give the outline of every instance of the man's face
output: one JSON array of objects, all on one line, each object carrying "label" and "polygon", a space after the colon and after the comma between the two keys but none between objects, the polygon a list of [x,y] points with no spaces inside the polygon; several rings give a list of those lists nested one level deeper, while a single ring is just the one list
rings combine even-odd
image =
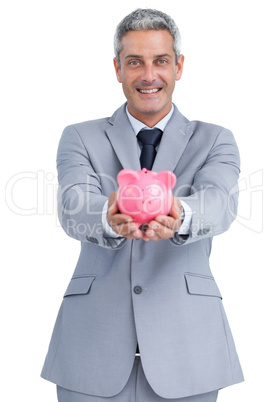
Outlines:
[{"label": "man's face", "polygon": [[165,30],[151,30],[147,31],[130,31],[121,40],[122,46],[122,50],[120,54],[120,68],[115,58],[114,63],[118,81],[122,84],[124,93],[127,99],[128,107],[130,113],[139,120],[150,126],[152,126],[162,119],[171,109],[172,99],[172,95],[175,85],[175,81],[179,80],[181,76],[183,67],[184,57],[181,55],[177,64],[175,64],[175,53],[173,49],[173,39],[170,33]]}]

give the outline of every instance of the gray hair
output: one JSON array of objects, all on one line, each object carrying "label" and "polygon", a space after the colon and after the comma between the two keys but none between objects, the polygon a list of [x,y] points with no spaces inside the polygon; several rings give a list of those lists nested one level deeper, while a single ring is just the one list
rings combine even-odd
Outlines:
[{"label": "gray hair", "polygon": [[179,30],[176,24],[172,18],[166,14],[160,11],[153,9],[138,9],[126,16],[118,25],[115,33],[114,40],[114,46],[115,56],[117,60],[119,67],[120,65],[120,60],[119,56],[122,49],[121,39],[125,35],[130,31],[151,30],[165,30],[169,31],[173,38],[173,49],[175,53],[176,64],[177,64],[181,49],[181,38]]}]

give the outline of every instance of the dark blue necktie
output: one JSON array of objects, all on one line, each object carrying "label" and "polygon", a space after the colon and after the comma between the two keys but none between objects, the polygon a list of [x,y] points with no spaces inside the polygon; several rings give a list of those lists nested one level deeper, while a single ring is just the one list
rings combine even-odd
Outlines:
[{"label": "dark blue necktie", "polygon": [[138,139],[142,144],[143,145],[141,154],[140,158],[141,168],[146,168],[147,170],[151,170],[156,154],[156,146],[160,143],[162,135],[162,131],[157,128],[153,128],[155,129],[147,130],[143,130],[138,133],[137,137]]}]

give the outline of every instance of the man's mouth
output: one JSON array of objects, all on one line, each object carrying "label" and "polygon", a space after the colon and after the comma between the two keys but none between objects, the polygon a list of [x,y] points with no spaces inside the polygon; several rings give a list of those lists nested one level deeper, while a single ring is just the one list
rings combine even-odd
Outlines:
[{"label": "man's mouth", "polygon": [[151,94],[156,93],[162,90],[162,88],[148,89],[141,89],[137,88],[137,91],[144,94]]}]

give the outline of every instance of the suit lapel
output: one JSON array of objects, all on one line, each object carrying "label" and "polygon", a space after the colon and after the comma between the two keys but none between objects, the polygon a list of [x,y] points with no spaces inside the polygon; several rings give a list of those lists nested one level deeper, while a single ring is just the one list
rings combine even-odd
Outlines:
[{"label": "suit lapel", "polygon": [[162,170],[167,170],[174,171],[175,168],[181,156],[185,149],[190,138],[193,133],[190,126],[190,122],[183,116],[175,106],[174,112],[164,131],[160,145],[153,165],[152,170],[158,172]]},{"label": "suit lapel", "polygon": [[[175,105],[174,112],[164,131],[160,145],[153,166],[152,170],[158,172],[162,170],[174,170],[192,134],[190,123],[179,111]],[[136,137],[131,127],[129,120],[125,111],[126,104],[125,104],[119,108],[109,120],[110,126],[106,131],[106,133],[119,160],[123,168],[126,169],[141,170],[137,147],[137,142]]]},{"label": "suit lapel", "polygon": [[109,120],[109,123],[112,125],[105,131],[119,160],[122,166],[122,168],[127,169],[140,170],[140,163],[138,154],[137,149],[137,142],[136,137],[133,131],[126,113],[125,111],[126,103],[123,106],[119,108]]}]

